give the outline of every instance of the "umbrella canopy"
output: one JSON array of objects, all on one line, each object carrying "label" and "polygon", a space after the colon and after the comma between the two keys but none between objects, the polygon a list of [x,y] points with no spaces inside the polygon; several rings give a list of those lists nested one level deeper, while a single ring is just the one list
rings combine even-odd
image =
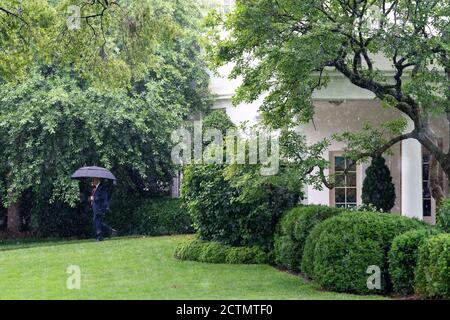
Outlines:
[{"label": "umbrella canopy", "polygon": [[71,177],[72,179],[89,178],[99,178],[112,180],[116,181],[116,178],[110,171],[106,169],[101,167],[97,167],[93,166],[94,167],[83,167],[77,170]]}]

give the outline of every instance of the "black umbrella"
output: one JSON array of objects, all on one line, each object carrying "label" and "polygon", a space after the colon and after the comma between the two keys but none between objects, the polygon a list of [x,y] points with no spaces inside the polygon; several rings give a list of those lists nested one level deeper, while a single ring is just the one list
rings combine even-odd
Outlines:
[{"label": "black umbrella", "polygon": [[107,179],[111,180],[116,181],[116,177],[108,170],[104,168],[100,167],[92,166],[94,167],[83,167],[77,170],[71,177],[72,179],[89,178],[98,178]]}]

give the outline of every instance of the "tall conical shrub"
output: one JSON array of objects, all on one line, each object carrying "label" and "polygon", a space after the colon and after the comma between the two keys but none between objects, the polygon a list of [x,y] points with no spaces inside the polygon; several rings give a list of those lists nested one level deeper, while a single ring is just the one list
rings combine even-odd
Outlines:
[{"label": "tall conical shrub", "polygon": [[394,206],[396,197],[394,184],[392,183],[392,179],[390,171],[385,162],[385,159],[381,156],[372,159],[372,164],[366,169],[366,177],[363,183],[362,198],[363,203],[368,205],[371,204],[379,210],[386,212],[389,212]]}]

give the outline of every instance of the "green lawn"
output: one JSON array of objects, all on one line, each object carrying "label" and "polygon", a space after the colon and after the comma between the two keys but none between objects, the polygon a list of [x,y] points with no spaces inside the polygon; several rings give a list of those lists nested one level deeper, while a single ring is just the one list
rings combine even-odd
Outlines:
[{"label": "green lawn", "polygon": [[[18,244],[10,242],[0,244],[0,299],[364,299],[381,297],[361,297],[320,291],[313,285],[296,276],[279,271],[267,265],[218,265],[179,261],[173,258],[174,247],[183,237],[142,238],[122,238],[98,243],[91,241],[24,243]],[[67,274],[65,269],[70,265],[78,265],[81,270],[81,290],[66,289]]]}]

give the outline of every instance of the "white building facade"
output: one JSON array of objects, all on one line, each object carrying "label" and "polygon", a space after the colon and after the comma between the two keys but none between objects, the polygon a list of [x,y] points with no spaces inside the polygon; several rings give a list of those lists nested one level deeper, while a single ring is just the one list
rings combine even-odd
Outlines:
[{"label": "white building facade", "polygon": [[[400,112],[394,109],[383,108],[370,91],[356,87],[340,74],[336,73],[331,76],[332,80],[327,88],[314,94],[314,100],[315,110],[314,123],[304,125],[299,129],[307,138],[308,143],[314,143],[326,138],[330,138],[333,134],[348,131],[359,131],[364,123],[380,124],[402,116]],[[401,142],[392,148],[393,154],[389,156],[385,156],[387,164],[390,168],[396,191],[396,203],[392,211],[410,217],[414,217],[435,224],[436,204],[431,195],[429,184],[430,155],[416,140],[411,139]],[[368,164],[361,164],[351,168],[346,178],[345,186],[331,190],[325,187],[321,190],[317,190],[311,186],[306,186],[305,191],[305,204],[321,204],[330,206],[351,207],[361,204],[362,186]],[[227,65],[219,70],[220,76],[211,76],[210,90],[217,96],[213,108],[225,110],[235,124],[245,121],[249,123],[256,123],[260,118],[258,110],[263,98],[250,104],[243,104],[236,107],[232,106],[231,99],[241,81],[227,79],[233,66]],[[345,170],[349,162],[343,156],[345,145],[338,142],[333,142],[328,150],[322,156],[330,162],[328,173],[334,173]],[[433,119],[433,129],[442,139],[442,147],[447,148],[449,143],[448,138],[448,128],[445,122],[438,119]],[[378,67],[386,73],[392,72],[390,65],[380,57],[377,57]],[[442,172],[443,188],[448,185]]]}]

